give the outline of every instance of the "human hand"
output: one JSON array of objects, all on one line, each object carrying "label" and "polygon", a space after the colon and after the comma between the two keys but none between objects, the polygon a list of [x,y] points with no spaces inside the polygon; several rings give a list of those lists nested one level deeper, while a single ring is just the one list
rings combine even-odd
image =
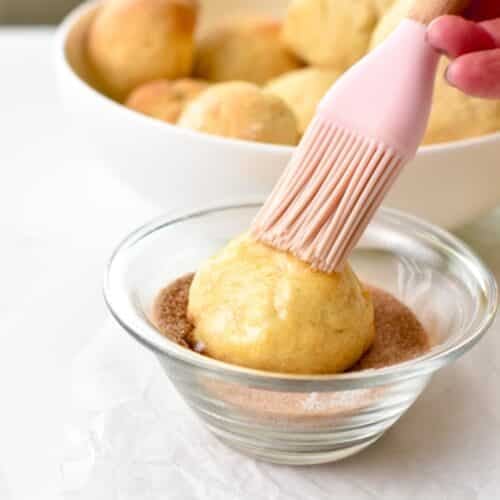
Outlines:
[{"label": "human hand", "polygon": [[450,84],[468,94],[484,98],[500,99],[500,2],[496,0],[478,0],[473,2],[464,17],[454,16],[443,16],[434,21],[428,28],[428,41],[439,51],[444,53],[452,60],[446,71],[446,79]]}]

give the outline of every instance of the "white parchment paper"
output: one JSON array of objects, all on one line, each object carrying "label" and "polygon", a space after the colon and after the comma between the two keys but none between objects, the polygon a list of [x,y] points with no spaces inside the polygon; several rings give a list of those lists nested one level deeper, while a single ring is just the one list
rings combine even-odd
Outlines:
[{"label": "white parchment paper", "polygon": [[360,454],[338,463],[305,467],[278,466],[257,461],[233,451],[217,441],[181,400],[159,367],[154,357],[110,320],[74,361],[72,379],[72,408],[65,431],[66,447],[62,470],[65,497],[69,500],[106,499],[134,500],[239,499],[374,499],[496,499],[500,488],[500,393],[499,388],[500,342],[496,326],[479,346],[461,361],[437,374],[424,394],[415,405],[379,442]]}]

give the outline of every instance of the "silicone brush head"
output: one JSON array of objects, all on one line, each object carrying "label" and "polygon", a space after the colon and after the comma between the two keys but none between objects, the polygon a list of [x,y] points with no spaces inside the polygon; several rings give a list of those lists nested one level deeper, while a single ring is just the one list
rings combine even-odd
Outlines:
[{"label": "silicone brush head", "polygon": [[439,56],[426,42],[426,26],[417,21],[405,19],[387,40],[344,74],[327,94],[318,107],[317,114],[296,150],[286,170],[252,224],[251,231],[254,237],[281,250],[291,252],[317,269],[327,272],[340,270],[402,168],[415,154],[424,134],[430,112],[435,75]]}]

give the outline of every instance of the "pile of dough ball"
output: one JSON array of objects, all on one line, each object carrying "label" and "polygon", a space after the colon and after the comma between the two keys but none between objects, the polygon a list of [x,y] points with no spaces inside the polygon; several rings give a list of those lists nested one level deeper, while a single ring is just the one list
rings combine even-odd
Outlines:
[{"label": "pile of dough ball", "polygon": [[202,344],[204,354],[216,359],[241,366],[270,371],[303,374],[328,374],[341,372],[352,366],[370,347],[375,336],[374,311],[371,296],[363,287],[349,266],[339,273],[326,273],[315,271],[308,265],[290,254],[276,250],[254,240],[246,234],[231,242],[216,255],[202,264],[196,273],[189,292],[188,316],[194,327],[192,334],[193,341]]},{"label": "pile of dough ball", "polygon": [[[283,20],[261,15],[226,18],[204,33],[198,33],[199,7],[197,0],[104,0],[93,21],[87,36],[87,58],[99,90],[133,110],[165,122],[205,133],[245,140],[291,145],[296,144],[310,123],[320,100],[340,75],[369,51],[384,40],[406,15],[414,0],[291,0]],[[428,144],[458,140],[482,135],[500,130],[500,102],[469,97],[447,85],[443,77],[445,65],[443,61],[436,83],[434,105],[424,142]]]}]

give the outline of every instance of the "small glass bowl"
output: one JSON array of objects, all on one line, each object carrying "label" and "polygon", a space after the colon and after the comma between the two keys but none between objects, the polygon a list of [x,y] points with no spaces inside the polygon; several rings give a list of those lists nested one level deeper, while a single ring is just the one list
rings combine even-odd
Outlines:
[{"label": "small glass bowl", "polygon": [[461,242],[443,230],[408,215],[382,208],[369,226],[352,257],[351,264],[363,281],[387,290],[413,309],[430,334],[433,347],[429,353],[414,360],[384,368],[333,375],[297,375],[251,370],[212,359],[182,347],[162,335],[153,327],[148,318],[155,295],[165,285],[186,273],[195,271],[198,265],[235,236],[247,229],[260,204],[246,203],[211,208],[189,213],[161,217],[135,231],[120,244],[111,258],[105,282],[105,297],[110,311],[123,328],[155,353],[167,375],[184,399],[215,435],[230,446],[255,457],[272,462],[300,465],[335,461],[354,454],[374,442],[410,407],[426,386],[434,372],[464,354],[483,336],[494,318],[497,305],[497,288],[493,276],[479,259]]}]

